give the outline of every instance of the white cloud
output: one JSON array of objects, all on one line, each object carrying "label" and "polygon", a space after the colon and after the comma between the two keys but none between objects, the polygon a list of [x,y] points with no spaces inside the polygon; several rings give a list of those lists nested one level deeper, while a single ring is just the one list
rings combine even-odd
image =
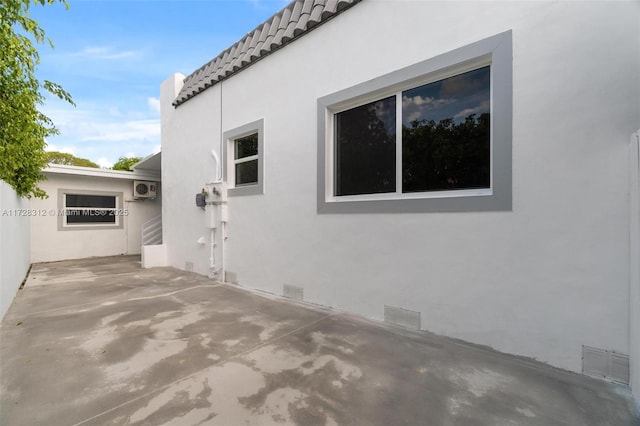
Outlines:
[{"label": "white cloud", "polygon": [[[52,136],[49,141],[49,150],[63,150],[79,157],[87,158],[97,163],[102,167],[110,167],[122,156],[137,156],[144,157],[160,147],[160,121],[157,114],[151,113],[144,99],[136,104],[131,102],[125,104],[140,111],[119,109],[120,117],[115,114],[116,108],[112,106],[97,104],[92,101],[78,102],[81,107],[75,108],[54,102],[48,103],[43,112],[52,119],[56,126],[60,131],[60,135]],[[131,115],[141,118],[132,119]]]},{"label": "white cloud", "polygon": [[67,146],[59,146],[52,144],[47,143],[46,148],[45,146],[45,151],[49,152],[54,151],[71,154],[71,155],[75,155],[75,151],[73,147]]},{"label": "white cloud", "polygon": [[[60,131],[61,135],[65,140],[88,141],[150,141],[158,143],[160,138],[160,118],[145,118],[145,114],[132,114],[128,112],[120,116],[114,116],[101,110],[81,109],[62,108],[60,109],[47,109],[43,112],[50,117]],[[141,118],[133,119],[127,118],[132,115]]]},{"label": "white cloud", "polygon": [[409,123],[415,120],[420,120],[425,118],[427,113],[457,102],[456,98],[438,98],[426,96],[420,96],[418,95],[411,97],[405,95],[402,100],[404,115],[403,122]]},{"label": "white cloud", "polygon": [[454,118],[458,119],[461,118],[466,118],[468,115],[473,114],[478,114],[486,112],[489,112],[490,108],[490,105],[489,100],[484,100],[481,104],[473,108],[468,108],[461,111],[456,114],[455,114]]},{"label": "white cloud", "polygon": [[415,111],[409,114],[406,120],[407,121],[410,123],[416,120],[420,119],[420,118],[422,115],[422,111],[418,110],[419,111]]},{"label": "white cloud", "polygon": [[154,120],[140,120],[120,122],[100,123],[91,123],[89,131],[79,139],[85,141],[123,141],[146,140],[158,140],[160,136],[160,122],[158,118]]},{"label": "white cloud", "polygon": [[95,161],[101,168],[109,168],[113,167],[113,163],[108,160],[107,158],[103,157],[102,157]]},{"label": "white cloud", "polygon": [[129,50],[118,51],[114,48],[110,46],[93,46],[91,47],[87,47],[80,51],[72,53],[71,56],[93,59],[94,60],[109,60],[128,59],[142,56],[141,52]]},{"label": "white cloud", "polygon": [[152,154],[156,154],[160,152],[161,152],[161,145],[157,145],[153,147]]},{"label": "white cloud", "polygon": [[123,115],[119,108],[117,107],[110,107],[108,110],[108,114],[113,117],[120,117]]},{"label": "white cloud", "polygon": [[411,97],[403,96],[403,107],[407,108],[413,105],[419,107],[423,109],[429,109],[436,108],[440,106],[450,104],[456,101],[456,99],[448,98],[440,98],[417,96]]},{"label": "white cloud", "polygon": [[152,97],[147,98],[147,103],[150,110],[156,113],[160,113],[160,100],[156,98]]}]

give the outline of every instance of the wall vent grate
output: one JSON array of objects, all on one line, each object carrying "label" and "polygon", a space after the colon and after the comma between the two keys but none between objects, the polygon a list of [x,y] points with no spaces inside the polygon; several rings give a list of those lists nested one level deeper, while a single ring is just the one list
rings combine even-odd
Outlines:
[{"label": "wall vent grate", "polygon": [[285,284],[283,286],[283,296],[287,298],[293,299],[301,301],[303,300],[303,288]]},{"label": "wall vent grate", "polygon": [[420,312],[414,311],[392,306],[384,305],[384,321],[388,323],[405,327],[417,330],[421,330],[421,321]]},{"label": "wall vent grate", "polygon": [[185,271],[188,272],[193,272],[194,265],[193,262],[187,262],[189,261],[185,262]]},{"label": "wall vent grate", "polygon": [[629,366],[629,356],[615,352],[582,345],[582,372],[587,375],[604,378],[624,384],[629,384],[630,373]]}]

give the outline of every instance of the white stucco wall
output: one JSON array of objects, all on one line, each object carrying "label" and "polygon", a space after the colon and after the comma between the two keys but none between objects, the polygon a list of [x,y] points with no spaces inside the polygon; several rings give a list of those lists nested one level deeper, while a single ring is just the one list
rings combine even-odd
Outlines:
[{"label": "white stucco wall", "polygon": [[10,185],[0,180],[0,319],[3,318],[14,298],[17,291],[28,272],[30,264],[30,257],[29,218],[26,214],[30,207],[29,199],[18,197]]},{"label": "white stucco wall", "polygon": [[200,105],[202,113],[199,119],[185,121],[183,115],[174,115],[171,103],[176,96],[181,77],[170,77],[163,83],[161,101],[162,139],[172,140],[162,150],[162,174],[172,179],[163,188],[163,243],[167,245],[167,258],[169,265],[186,270],[185,262],[193,263],[193,271],[204,275],[208,275],[208,265],[209,251],[208,246],[195,243],[200,237],[209,238],[209,230],[205,228],[204,211],[195,205],[195,195],[201,191],[206,182],[212,181],[215,177],[214,161],[210,151],[214,149],[219,150],[220,132],[220,105],[218,88],[214,87],[208,90],[215,96],[204,96],[193,99],[196,105]]},{"label": "white stucco wall", "polygon": [[[141,253],[141,224],[161,213],[160,193],[156,199],[134,200],[132,194],[132,180],[100,177],[46,173],[48,179],[40,185],[49,195],[49,199],[32,201],[32,210],[45,213],[31,218],[31,242],[32,262],[52,261],[100,256]],[[50,211],[59,209],[57,189],[122,193],[124,202],[123,207],[129,214],[122,216],[123,226],[118,229],[80,229],[58,230],[58,216],[49,214]]]},{"label": "white stucco wall", "polygon": [[[421,312],[423,329],[490,346],[501,351],[528,356],[574,371],[581,370],[581,344],[629,354],[629,252],[628,141],[640,118],[640,46],[637,2],[395,2],[367,0],[288,46],[174,109],[170,104],[176,92],[174,76],[162,85],[162,148],[164,240],[170,265],[183,269],[191,262],[196,273],[207,274],[208,246],[195,244],[199,237],[208,238],[203,211],[195,206],[194,197],[214,173],[211,149],[219,150],[221,132],[264,118],[265,194],[232,198],[229,205],[226,269],[237,273],[239,284],[281,294],[283,283],[304,287],[305,299],[382,320],[384,304]],[[513,30],[513,208],[511,212],[395,214],[316,214],[317,99],[329,94],[508,30]]]}]

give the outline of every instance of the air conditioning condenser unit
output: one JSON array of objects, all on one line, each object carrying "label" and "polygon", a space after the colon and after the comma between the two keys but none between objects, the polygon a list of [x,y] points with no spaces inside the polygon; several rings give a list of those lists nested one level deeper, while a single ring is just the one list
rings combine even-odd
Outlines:
[{"label": "air conditioning condenser unit", "polygon": [[148,181],[134,181],[133,186],[133,190],[134,198],[139,199],[152,199],[156,197],[157,189],[157,183]]}]

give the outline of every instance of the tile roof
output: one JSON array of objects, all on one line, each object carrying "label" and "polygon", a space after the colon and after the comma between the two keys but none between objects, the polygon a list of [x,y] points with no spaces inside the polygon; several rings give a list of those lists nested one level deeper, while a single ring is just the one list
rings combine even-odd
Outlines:
[{"label": "tile roof", "polygon": [[284,8],[216,57],[186,77],[184,85],[173,103],[176,107],[212,86],[238,72],[280,48],[309,32],[362,0],[294,0]]}]

